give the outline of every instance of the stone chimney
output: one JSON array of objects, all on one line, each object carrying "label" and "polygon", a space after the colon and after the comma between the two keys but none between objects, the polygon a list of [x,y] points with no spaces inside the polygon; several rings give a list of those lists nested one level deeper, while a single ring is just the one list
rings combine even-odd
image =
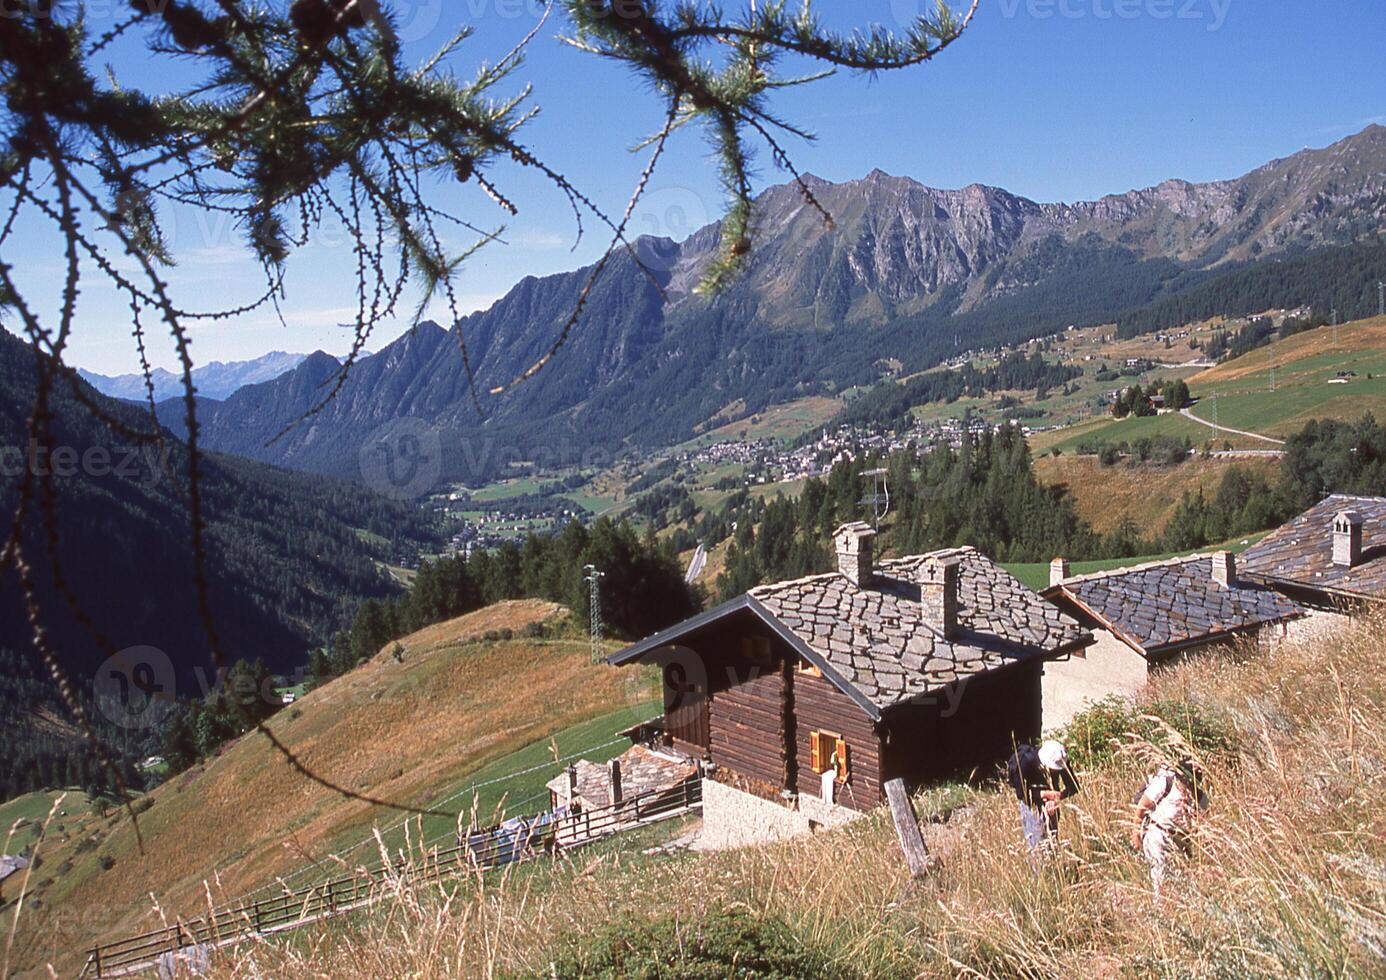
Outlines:
[{"label": "stone chimney", "polygon": [[1362,541],[1362,516],[1354,511],[1343,511],[1336,515],[1333,522],[1333,564],[1340,567],[1351,568],[1361,563]]},{"label": "stone chimney", "polygon": [[1225,587],[1229,587],[1235,584],[1237,580],[1236,559],[1232,551],[1217,551],[1211,556],[1212,568],[1212,578],[1218,584]]},{"label": "stone chimney", "polygon": [[1050,587],[1057,586],[1066,580],[1071,577],[1071,567],[1068,559],[1061,557],[1056,557],[1051,561],[1050,566],[1049,583]]},{"label": "stone chimney", "polygon": [[842,525],[833,533],[839,573],[858,587],[870,587],[873,579],[875,530],[864,522],[857,521]]},{"label": "stone chimney", "polygon": [[924,621],[940,630],[945,639],[953,637],[958,625],[958,589],[960,562],[958,558],[944,559],[930,556],[920,567],[919,580]]},{"label": "stone chimney", "polygon": [[618,758],[612,758],[609,763],[609,772],[611,799],[612,805],[623,802],[623,791],[621,765]]}]

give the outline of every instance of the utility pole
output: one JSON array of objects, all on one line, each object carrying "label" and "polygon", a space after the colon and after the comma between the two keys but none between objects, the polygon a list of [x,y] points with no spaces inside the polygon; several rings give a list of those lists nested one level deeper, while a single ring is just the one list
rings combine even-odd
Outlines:
[{"label": "utility pole", "polygon": [[590,632],[590,661],[595,664],[603,660],[601,641],[603,629],[600,595],[600,581],[605,575],[591,564],[587,564],[584,568],[586,575],[584,580],[589,584]]},{"label": "utility pole", "polygon": [[1377,285],[1378,289],[1378,316],[1386,317],[1386,282],[1379,281]]},{"label": "utility pole", "polygon": [[1336,348],[1339,336],[1338,325],[1338,313],[1335,307],[1331,312],[1332,317],[1333,335],[1333,343]]}]

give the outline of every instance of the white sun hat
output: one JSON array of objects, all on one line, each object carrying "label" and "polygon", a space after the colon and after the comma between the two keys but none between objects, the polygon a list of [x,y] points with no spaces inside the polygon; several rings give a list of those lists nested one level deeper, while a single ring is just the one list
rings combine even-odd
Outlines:
[{"label": "white sun hat", "polygon": [[1060,742],[1053,740],[1047,740],[1040,747],[1037,754],[1042,765],[1051,770],[1062,770],[1066,768],[1068,760],[1066,748]]}]

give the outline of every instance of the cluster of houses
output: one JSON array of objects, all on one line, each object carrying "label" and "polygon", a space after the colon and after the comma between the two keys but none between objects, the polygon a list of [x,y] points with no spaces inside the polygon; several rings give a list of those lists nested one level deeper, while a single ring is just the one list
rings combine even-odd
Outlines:
[{"label": "cluster of houses", "polygon": [[664,674],[664,714],[628,733],[638,745],[611,766],[580,765],[551,784],[555,804],[611,802],[613,770],[641,783],[686,776],[693,765],[703,772],[704,835],[720,846],[766,840],[834,825],[882,803],[884,783],[900,777],[909,787],[994,766],[1015,744],[1061,726],[1093,701],[1138,692],[1153,672],[1194,652],[1208,652],[1240,640],[1274,641],[1386,598],[1386,498],[1331,496],[1239,556],[1216,552],[1075,577],[1064,559],[1052,562],[1049,587],[1036,593],[972,547],[878,561],[874,530],[861,522],[836,531],[837,571],[759,587],[621,651],[609,661],[615,665],[657,664]]},{"label": "cluster of houses", "polygon": [[1018,426],[1018,422],[990,423],[980,416],[946,418],[935,421],[916,421],[906,430],[896,432],[893,427],[874,425],[843,425],[824,431],[814,440],[794,447],[784,447],[774,440],[729,440],[678,453],[670,458],[683,462],[695,462],[716,465],[735,463],[744,466],[748,483],[787,482],[826,475],[837,461],[853,459],[862,454],[888,454],[913,446],[928,447],[937,441],[947,442],[955,449],[960,448],[966,438],[998,431],[1004,423]]}]

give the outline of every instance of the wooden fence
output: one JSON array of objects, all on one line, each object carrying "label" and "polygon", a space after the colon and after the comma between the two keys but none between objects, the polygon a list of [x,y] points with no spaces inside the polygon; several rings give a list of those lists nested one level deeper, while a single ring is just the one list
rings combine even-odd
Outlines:
[{"label": "wooden fence", "polygon": [[160,929],[90,948],[81,975],[100,978],[133,974],[167,963],[171,969],[180,958],[195,962],[205,959],[210,951],[257,937],[293,929],[371,905],[392,893],[396,887],[412,887],[463,873],[489,870],[587,844],[626,830],[682,814],[702,804],[701,778],[695,775],[670,788],[648,792],[605,807],[546,819],[547,814],[516,818],[498,826],[471,833],[457,845],[413,859],[362,870],[354,874],[289,891],[259,901],[234,903],[197,918],[181,919]]}]

